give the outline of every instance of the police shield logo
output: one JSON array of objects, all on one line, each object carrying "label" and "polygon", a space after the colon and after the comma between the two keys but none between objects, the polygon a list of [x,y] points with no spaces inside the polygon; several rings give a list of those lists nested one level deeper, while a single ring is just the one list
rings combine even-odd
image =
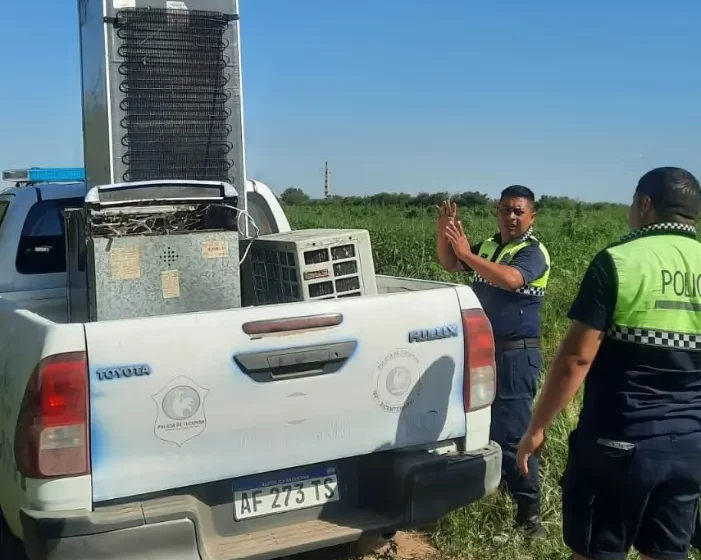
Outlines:
[{"label": "police shield logo", "polygon": [[419,365],[418,358],[408,350],[402,349],[396,349],[379,363],[374,373],[374,379],[375,387],[373,391],[373,398],[378,406],[388,412],[398,413],[413,403],[419,395],[421,388]]},{"label": "police shield logo", "polygon": [[199,435],[206,429],[205,402],[208,390],[201,387],[187,377],[177,377],[153,397],[158,409],[154,430],[155,435],[160,439],[181,446],[187,441]]}]

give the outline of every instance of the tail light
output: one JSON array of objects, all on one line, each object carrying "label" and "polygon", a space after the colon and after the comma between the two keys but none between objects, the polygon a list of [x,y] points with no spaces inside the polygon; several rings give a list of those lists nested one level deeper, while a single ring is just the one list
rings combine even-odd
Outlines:
[{"label": "tail light", "polygon": [[463,392],[465,412],[470,412],[490,406],[494,401],[496,394],[496,371],[494,339],[490,322],[481,309],[470,309],[462,312],[462,319],[464,343],[464,385]]},{"label": "tail light", "polygon": [[25,477],[36,479],[83,475],[89,473],[88,412],[88,381],[86,357],[83,351],[50,356],[42,360],[31,375],[21,406],[15,434],[14,448],[18,469]]}]

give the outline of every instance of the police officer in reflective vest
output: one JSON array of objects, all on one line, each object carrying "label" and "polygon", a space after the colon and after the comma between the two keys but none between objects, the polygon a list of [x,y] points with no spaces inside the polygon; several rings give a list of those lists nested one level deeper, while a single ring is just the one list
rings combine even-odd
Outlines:
[{"label": "police officer in reflective vest", "polygon": [[527,460],[542,444],[545,430],[572,399],[584,381],[584,398],[577,428],[570,434],[568,461],[561,481],[564,541],[580,559],[624,559],[632,546],[648,559],[667,560],[686,559],[695,524],[701,481],[701,244],[697,241],[695,226],[701,206],[701,189],[694,175],[680,168],[666,167],[651,170],[640,179],[628,214],[632,233],[598,253],[589,266],[568,316],[573,321],[550,368],[530,425],[518,448],[518,467],[525,475],[529,470]]},{"label": "police officer in reflective vest", "polygon": [[537,389],[541,363],[539,345],[541,308],[550,272],[550,257],[544,245],[531,232],[535,217],[534,193],[526,187],[514,184],[502,192],[498,207],[498,234],[478,244],[471,244],[457,218],[457,205],[446,201],[440,209],[437,236],[437,252],[441,266],[448,271],[470,271],[473,276],[473,289],[491,323],[495,339],[497,371],[497,395],[491,409],[491,439],[502,447],[502,481],[518,506],[516,520],[531,536],[543,536],[540,514],[540,487],[536,457],[531,457],[529,476],[524,479],[516,469],[516,445],[525,432],[531,417],[531,408]]}]

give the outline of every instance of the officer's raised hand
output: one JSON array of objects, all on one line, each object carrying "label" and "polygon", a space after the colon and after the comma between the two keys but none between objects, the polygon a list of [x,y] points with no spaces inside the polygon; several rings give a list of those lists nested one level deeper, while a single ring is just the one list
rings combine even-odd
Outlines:
[{"label": "officer's raised hand", "polygon": [[463,265],[459,260],[446,237],[445,233],[447,226],[456,220],[457,212],[457,205],[449,200],[444,200],[440,205],[436,206],[438,214],[436,237],[436,251],[439,262],[444,270],[455,272],[465,270]]},{"label": "officer's raised hand", "polygon": [[445,229],[445,235],[452,247],[456,255],[460,258],[468,253],[472,253],[470,241],[465,233],[461,222],[454,220],[449,222]]},{"label": "officer's raised hand", "polygon": [[449,200],[445,200],[437,207],[438,213],[438,227],[439,233],[444,232],[447,225],[455,220],[457,215],[457,204]]}]

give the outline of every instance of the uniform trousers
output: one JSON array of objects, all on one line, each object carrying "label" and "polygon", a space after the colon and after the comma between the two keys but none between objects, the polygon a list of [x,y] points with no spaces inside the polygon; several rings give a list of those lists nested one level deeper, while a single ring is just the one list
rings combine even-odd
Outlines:
[{"label": "uniform trousers", "polygon": [[615,441],[587,435],[587,426],[580,426],[570,436],[568,460],[561,482],[562,492],[563,536],[565,543],[578,554],[594,560],[624,560],[631,547],[652,558],[663,560],[686,560],[697,521],[701,480],[701,433],[678,435],[663,435],[632,441]]},{"label": "uniform trousers", "polygon": [[527,430],[531,419],[533,403],[537,390],[541,364],[541,355],[538,347],[516,347],[518,342],[496,342],[497,395],[491,409],[491,423],[490,438],[502,447],[502,483],[520,508],[538,508],[540,493],[538,458],[532,455],[529,460],[529,475],[524,478],[516,468],[516,454],[518,443]]}]

